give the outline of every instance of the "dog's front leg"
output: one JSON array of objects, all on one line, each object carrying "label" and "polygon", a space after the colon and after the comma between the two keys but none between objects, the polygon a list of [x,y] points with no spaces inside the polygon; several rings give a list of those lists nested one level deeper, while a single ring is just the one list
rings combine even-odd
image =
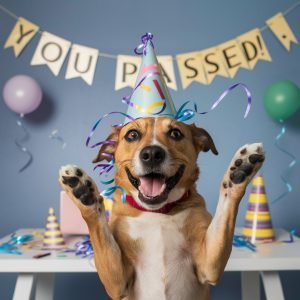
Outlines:
[{"label": "dog's front leg", "polygon": [[256,173],[260,168],[264,160],[264,156],[263,149],[261,144],[252,144],[241,147],[236,153],[231,162],[229,167],[224,176],[222,181],[219,200],[215,215],[208,227],[206,233],[202,238],[204,249],[202,256],[197,257],[197,265],[199,279],[204,283],[215,284],[223,273],[232,249],[232,242],[236,218],[239,204],[244,194],[248,184]]},{"label": "dog's front leg", "polygon": [[89,231],[94,253],[95,264],[100,278],[104,285],[106,290],[112,299],[121,299],[125,297],[127,292],[126,289],[129,277],[129,268],[124,269],[121,250],[110,230],[110,229],[105,217],[105,212],[102,198],[99,193],[96,185],[91,178],[87,175],[78,167],[72,165],[68,165],[61,168],[59,174],[59,180],[62,187],[80,210],[83,217],[87,224]]}]

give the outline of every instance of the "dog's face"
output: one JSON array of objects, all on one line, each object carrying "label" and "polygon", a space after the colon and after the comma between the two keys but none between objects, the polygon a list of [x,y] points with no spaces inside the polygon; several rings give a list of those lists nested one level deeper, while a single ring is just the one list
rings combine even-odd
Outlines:
[{"label": "dog's face", "polygon": [[214,154],[218,154],[217,150],[211,137],[204,129],[198,128],[193,124],[189,125],[182,123],[170,118],[164,117],[150,118],[141,118],[127,124],[120,128],[114,128],[113,133],[106,139],[116,141],[115,145],[106,145],[102,146],[94,163],[108,158],[103,153],[109,153],[114,155],[116,164],[116,172],[115,179],[117,184],[122,186],[127,192],[131,194],[140,205],[148,209],[158,209],[166,204],[177,200],[194,184],[197,179],[199,174],[199,170],[196,163],[198,154],[201,150],[205,152],[211,150]]}]

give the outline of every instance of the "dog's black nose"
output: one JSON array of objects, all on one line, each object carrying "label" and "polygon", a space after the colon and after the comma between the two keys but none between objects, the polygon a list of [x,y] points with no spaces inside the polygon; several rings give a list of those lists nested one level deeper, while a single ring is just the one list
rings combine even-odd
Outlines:
[{"label": "dog's black nose", "polygon": [[155,145],[156,146],[147,146],[141,150],[140,155],[140,160],[146,165],[150,166],[157,165],[161,163],[165,160],[166,155],[165,150],[160,147]]}]

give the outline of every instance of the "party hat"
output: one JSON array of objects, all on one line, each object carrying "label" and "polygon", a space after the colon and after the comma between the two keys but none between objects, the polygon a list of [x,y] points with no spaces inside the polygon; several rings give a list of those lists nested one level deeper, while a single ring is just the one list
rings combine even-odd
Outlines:
[{"label": "party hat", "polygon": [[245,222],[243,230],[243,235],[253,243],[260,242],[266,242],[275,240],[273,229],[272,222],[265,190],[263,177],[259,175],[254,178],[252,182],[253,186],[249,197],[247,209],[245,217]]},{"label": "party hat", "polygon": [[60,229],[60,226],[54,213],[54,209],[53,208],[49,208],[47,222],[46,226],[46,230],[44,234],[43,245],[43,249],[52,250],[56,250],[61,249],[66,247],[65,243],[64,238]]},{"label": "party hat", "polygon": [[156,117],[165,115],[170,117],[174,117],[176,113],[176,110],[172,99],[163,77],[162,72],[155,53],[152,41],[153,36],[150,32],[142,36],[142,42],[135,50],[136,54],[142,55],[142,61],[136,83],[131,96],[123,98],[123,101],[128,104],[127,114],[133,118],[147,117],[151,116]]}]

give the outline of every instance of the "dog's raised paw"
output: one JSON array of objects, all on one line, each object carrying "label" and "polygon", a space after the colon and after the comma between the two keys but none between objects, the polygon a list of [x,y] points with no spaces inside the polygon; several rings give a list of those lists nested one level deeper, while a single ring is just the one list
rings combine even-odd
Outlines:
[{"label": "dog's raised paw", "polygon": [[60,168],[59,174],[59,180],[64,190],[75,200],[75,199],[85,206],[89,206],[103,200],[99,193],[97,188],[95,184],[91,178],[82,170],[78,167],[74,165],[67,165]]},{"label": "dog's raised paw", "polygon": [[234,156],[229,168],[228,172],[229,178],[222,183],[224,188],[230,187],[234,184],[249,183],[253,177],[260,168],[265,158],[263,147],[261,143],[253,143],[255,144],[245,145],[238,150]]}]

